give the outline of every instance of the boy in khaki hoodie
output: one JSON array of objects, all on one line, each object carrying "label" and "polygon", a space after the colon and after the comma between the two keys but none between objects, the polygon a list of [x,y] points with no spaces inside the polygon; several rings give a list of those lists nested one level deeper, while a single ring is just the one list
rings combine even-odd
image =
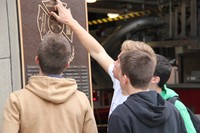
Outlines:
[{"label": "boy in khaki hoodie", "polygon": [[71,49],[69,41],[61,34],[47,34],[44,39],[39,46],[38,50],[38,54],[35,58],[35,62],[39,65],[40,70],[38,76],[32,76],[29,80],[28,84],[22,89],[11,93],[7,100],[4,111],[3,124],[2,129],[2,133],[97,133],[97,129],[92,109],[89,102],[87,97],[84,93],[77,90],[77,84],[74,79],[66,78],[62,77],[62,73],[67,66],[68,68],[71,54]]}]

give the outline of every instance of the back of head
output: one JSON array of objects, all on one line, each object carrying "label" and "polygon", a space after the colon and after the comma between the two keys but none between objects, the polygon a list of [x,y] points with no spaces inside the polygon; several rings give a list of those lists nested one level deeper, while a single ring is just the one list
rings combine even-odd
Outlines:
[{"label": "back of head", "polygon": [[130,50],[130,51],[125,52],[121,54],[120,58],[120,62],[122,73],[123,76],[124,74],[129,78],[130,82],[133,87],[143,89],[147,89],[147,87],[148,87],[152,77],[154,73],[156,63],[155,65],[155,63],[154,59],[147,53],[146,52],[137,50],[135,51]]},{"label": "back of head", "polygon": [[147,53],[151,56],[155,63],[156,63],[156,58],[154,50],[148,45],[146,43],[138,41],[127,40],[123,42],[121,49],[121,51],[127,51],[131,50],[133,51],[138,50],[143,51]]},{"label": "back of head", "polygon": [[159,81],[158,85],[161,89],[168,80],[170,76],[172,68],[170,63],[167,58],[161,55],[156,54],[157,59],[157,63],[156,68],[154,74],[154,76],[156,76],[160,77],[160,83]]},{"label": "back of head", "polygon": [[39,65],[41,69],[42,72],[47,75],[50,74],[60,74],[63,72],[67,65],[71,55],[71,47],[69,41],[61,34],[55,34],[51,33],[46,35],[43,40],[40,44],[38,49],[38,53]]}]

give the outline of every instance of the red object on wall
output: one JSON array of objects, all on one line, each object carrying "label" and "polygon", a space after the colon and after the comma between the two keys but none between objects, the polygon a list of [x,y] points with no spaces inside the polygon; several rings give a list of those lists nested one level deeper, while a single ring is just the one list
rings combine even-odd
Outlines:
[{"label": "red object on wall", "polygon": [[200,100],[200,89],[174,89],[176,93],[177,92],[178,93],[180,98],[183,103],[193,111],[194,111],[195,114],[200,114],[200,102],[199,104]]}]

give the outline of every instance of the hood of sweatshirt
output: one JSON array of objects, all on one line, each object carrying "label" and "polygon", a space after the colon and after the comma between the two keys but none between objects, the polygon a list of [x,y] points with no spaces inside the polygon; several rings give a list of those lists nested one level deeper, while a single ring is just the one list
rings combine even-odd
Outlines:
[{"label": "hood of sweatshirt", "polygon": [[162,98],[166,100],[172,97],[177,96],[179,95],[174,91],[171,89],[167,88],[167,87],[165,84],[163,88],[162,87],[162,92],[159,94],[163,97]]},{"label": "hood of sweatshirt", "polygon": [[45,100],[49,101],[53,103],[61,103],[65,102],[76,92],[77,88],[77,84],[75,80],[74,79],[60,78],[51,77],[45,76],[34,76],[30,77],[28,85],[24,88],[30,91],[39,97]]},{"label": "hood of sweatshirt", "polygon": [[130,95],[127,100],[127,101],[124,102],[128,107],[131,111],[141,122],[149,127],[153,127],[157,126],[161,124],[167,120],[170,114],[170,111],[165,101],[159,94],[154,91],[150,91],[146,92],[141,92],[134,94]]}]

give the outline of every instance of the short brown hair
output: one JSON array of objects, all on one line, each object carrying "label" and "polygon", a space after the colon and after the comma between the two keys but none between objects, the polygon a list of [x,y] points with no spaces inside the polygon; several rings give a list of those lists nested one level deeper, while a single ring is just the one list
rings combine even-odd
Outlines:
[{"label": "short brown hair", "polygon": [[126,51],[124,52],[131,50],[133,51],[138,50],[143,51],[147,53],[151,56],[155,63],[157,62],[155,53],[153,49],[147,44],[143,42],[139,41],[127,40],[125,41],[124,41],[121,47],[121,51]]},{"label": "short brown hair", "polygon": [[158,84],[158,85],[161,89],[166,83],[169,79],[171,74],[172,68],[172,67],[169,61],[166,57],[162,56],[163,55],[156,54],[157,59],[157,63],[156,68],[154,74],[154,76],[156,76],[160,77],[160,80]]},{"label": "short brown hair", "polygon": [[38,54],[39,64],[41,69],[44,74],[61,74],[64,70],[65,69],[71,55],[71,46],[68,40],[61,34],[55,34],[51,33],[46,35],[43,40],[40,44],[38,50]]},{"label": "short brown hair", "polygon": [[155,65],[156,65],[152,57],[147,53],[143,51],[138,50],[134,51],[130,50],[130,51],[125,52],[121,54],[120,58],[120,62],[122,74],[123,75],[125,74],[129,79],[132,86],[138,88],[145,89],[148,87],[155,70]]}]

